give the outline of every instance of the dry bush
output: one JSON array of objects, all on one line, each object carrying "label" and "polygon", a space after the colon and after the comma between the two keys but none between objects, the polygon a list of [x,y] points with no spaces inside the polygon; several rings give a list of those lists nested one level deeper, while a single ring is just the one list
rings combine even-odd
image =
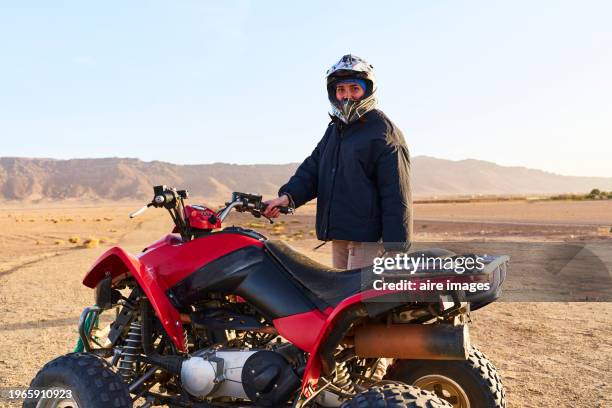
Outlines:
[{"label": "dry bush", "polygon": [[78,236],[73,236],[69,238],[69,242],[73,244],[78,244],[80,241],[80,237]]},{"label": "dry bush", "polygon": [[100,243],[100,241],[99,239],[94,237],[90,237],[83,242],[83,246],[86,248],[93,248],[97,247]]},{"label": "dry bush", "polygon": [[254,222],[247,224],[247,227],[252,228],[264,228],[265,226],[265,224],[261,223]]},{"label": "dry bush", "polygon": [[44,243],[42,241],[38,240],[36,241],[36,245],[41,245]]},{"label": "dry bush", "polygon": [[62,240],[56,240],[55,243],[55,245],[64,245],[65,242]]}]

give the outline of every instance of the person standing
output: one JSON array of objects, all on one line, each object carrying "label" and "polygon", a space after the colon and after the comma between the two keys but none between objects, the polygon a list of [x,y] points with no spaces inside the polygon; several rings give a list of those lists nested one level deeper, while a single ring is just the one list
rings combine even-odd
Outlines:
[{"label": "person standing", "polygon": [[327,71],[327,90],[331,108],[331,120],[323,137],[310,155],[306,158],[286,184],[279,188],[278,198],[267,201],[268,206],[264,214],[272,219],[281,215],[278,206],[290,206],[297,208],[313,199],[317,198],[316,231],[318,240],[332,241],[332,259],[334,268],[348,269],[361,268],[372,264],[373,258],[385,252],[408,251],[412,234],[412,207],[409,152],[402,132],[382,111],[376,108],[377,85],[372,66],[360,57],[349,54],[344,56]]}]

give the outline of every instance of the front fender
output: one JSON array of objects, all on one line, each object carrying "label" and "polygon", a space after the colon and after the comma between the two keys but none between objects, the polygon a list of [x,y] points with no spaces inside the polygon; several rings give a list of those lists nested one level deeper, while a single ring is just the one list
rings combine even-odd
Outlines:
[{"label": "front fender", "polygon": [[92,268],[88,271],[83,280],[83,284],[93,289],[107,274],[111,275],[113,283],[117,282],[130,275],[134,277],[146,295],[165,330],[177,348],[181,351],[185,352],[183,329],[178,310],[169,302],[164,289],[160,286],[152,269],[141,263],[139,259],[118,247],[112,247],[97,259]]}]

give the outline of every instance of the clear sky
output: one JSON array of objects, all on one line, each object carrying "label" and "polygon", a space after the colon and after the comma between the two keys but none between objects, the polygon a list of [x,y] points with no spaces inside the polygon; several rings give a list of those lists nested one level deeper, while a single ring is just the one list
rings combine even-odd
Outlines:
[{"label": "clear sky", "polygon": [[477,158],[505,165],[519,165],[570,175],[612,176],[612,1],[425,1],[391,2],[271,1],[115,1],[93,2],[72,1],[4,2],[0,5],[0,156],[71,158],[117,156],[185,163],[283,163],[301,161],[313,149],[326,127],[328,106],[324,85],[324,73],[341,55],[351,52],[373,63],[379,82],[379,105],[403,131],[412,154],[454,159]]}]

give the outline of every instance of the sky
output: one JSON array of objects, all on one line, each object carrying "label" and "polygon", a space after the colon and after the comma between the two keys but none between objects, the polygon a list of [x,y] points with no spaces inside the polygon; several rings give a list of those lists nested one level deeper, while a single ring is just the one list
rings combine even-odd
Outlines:
[{"label": "sky", "polygon": [[325,71],[346,52],[361,56],[374,65],[378,81],[379,106],[403,132],[412,156],[424,155],[455,160],[473,158],[511,166],[524,166],[566,175],[612,176],[612,1],[389,1],[376,3],[369,1],[222,1],[160,1],[41,1],[0,3],[0,156],[71,158],[94,157],[133,157],[184,164],[223,162],[246,164],[299,162],[308,156],[327,128],[329,107],[325,87]]}]

